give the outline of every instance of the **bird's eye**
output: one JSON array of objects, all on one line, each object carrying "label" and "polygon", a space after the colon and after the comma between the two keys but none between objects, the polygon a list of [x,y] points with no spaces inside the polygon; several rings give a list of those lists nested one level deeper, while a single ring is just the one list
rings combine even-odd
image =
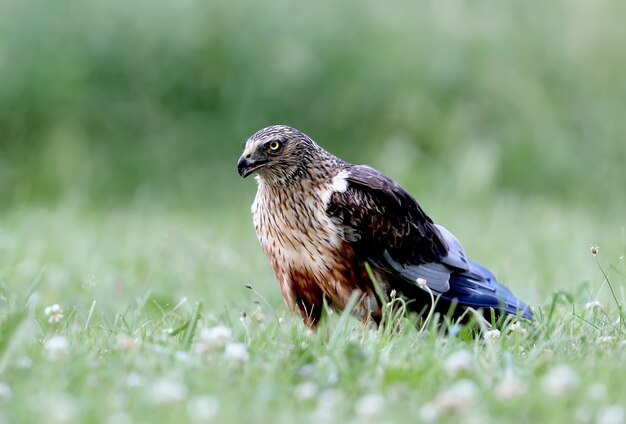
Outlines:
[{"label": "bird's eye", "polygon": [[273,141],[269,143],[269,149],[272,151],[277,151],[280,147],[281,145],[279,141]]}]

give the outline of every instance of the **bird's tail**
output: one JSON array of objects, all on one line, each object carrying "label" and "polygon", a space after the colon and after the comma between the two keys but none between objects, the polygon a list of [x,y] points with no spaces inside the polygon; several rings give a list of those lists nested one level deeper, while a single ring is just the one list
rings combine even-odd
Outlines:
[{"label": "bird's tail", "polygon": [[485,309],[492,308],[513,315],[517,315],[525,319],[534,320],[533,313],[527,305],[512,294],[510,290],[498,282],[492,272],[483,266],[473,261],[469,260],[469,270],[460,272],[453,272],[450,277],[450,290],[442,294],[442,298],[452,302],[456,301],[459,305]]}]

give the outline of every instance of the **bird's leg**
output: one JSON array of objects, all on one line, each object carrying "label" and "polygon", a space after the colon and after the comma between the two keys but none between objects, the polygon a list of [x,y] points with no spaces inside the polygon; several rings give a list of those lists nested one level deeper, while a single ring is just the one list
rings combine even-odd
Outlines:
[{"label": "bird's leg", "polygon": [[322,315],[323,305],[323,294],[319,287],[311,285],[307,285],[306,290],[296,291],[297,306],[304,322],[304,324],[312,330],[316,330]]},{"label": "bird's leg", "polygon": [[321,316],[322,307],[321,303],[317,304],[308,304],[301,300],[298,304],[299,311],[302,317],[304,324],[312,330],[316,332]]}]

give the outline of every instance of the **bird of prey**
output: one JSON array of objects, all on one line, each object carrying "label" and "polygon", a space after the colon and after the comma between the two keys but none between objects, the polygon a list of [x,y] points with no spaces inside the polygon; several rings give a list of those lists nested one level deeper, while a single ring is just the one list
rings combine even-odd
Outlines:
[{"label": "bird of prey", "polygon": [[487,268],[467,258],[463,247],[451,232],[433,222],[411,195],[398,184],[379,171],[368,166],[350,164],[329,153],[302,132],[284,125],[275,125],[259,130],[247,140],[237,166],[239,174],[244,178],[255,172],[259,188],[252,206],[253,221],[259,241],[272,266],[286,304],[292,310],[298,308],[306,325],[315,329],[321,317],[324,300],[333,309],[344,310],[355,291],[359,297],[353,312],[365,321],[370,319],[377,323],[381,320],[383,304],[389,300],[394,290],[408,300],[409,307],[420,314],[429,311],[435,298],[435,310],[458,317],[469,308],[532,319],[532,311],[505,287],[501,285]]}]

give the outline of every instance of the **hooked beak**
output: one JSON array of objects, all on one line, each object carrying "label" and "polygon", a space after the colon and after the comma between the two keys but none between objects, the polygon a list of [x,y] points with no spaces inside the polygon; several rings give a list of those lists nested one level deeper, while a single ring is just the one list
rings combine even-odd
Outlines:
[{"label": "hooked beak", "polygon": [[246,178],[249,175],[269,162],[267,160],[257,161],[252,161],[246,158],[242,155],[239,159],[237,165],[237,169],[239,174],[242,178]]}]

